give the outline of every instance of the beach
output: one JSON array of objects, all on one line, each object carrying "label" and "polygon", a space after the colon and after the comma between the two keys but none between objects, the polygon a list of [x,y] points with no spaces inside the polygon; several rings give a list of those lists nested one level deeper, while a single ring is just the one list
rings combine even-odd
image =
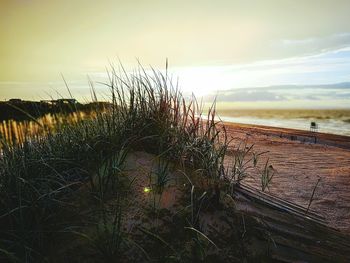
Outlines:
[{"label": "beach", "polygon": [[260,173],[268,159],[276,172],[267,192],[274,195],[307,208],[314,189],[319,179],[310,207],[311,210],[324,217],[328,225],[344,232],[350,233],[350,137],[282,128],[277,128],[264,126],[228,123],[224,123],[230,139],[232,137],[226,160],[228,167],[232,164],[232,155],[236,146],[243,141],[249,145],[254,144],[254,152],[267,152],[261,156],[256,169],[250,169],[248,177],[244,179],[244,183],[257,188],[261,189]]}]

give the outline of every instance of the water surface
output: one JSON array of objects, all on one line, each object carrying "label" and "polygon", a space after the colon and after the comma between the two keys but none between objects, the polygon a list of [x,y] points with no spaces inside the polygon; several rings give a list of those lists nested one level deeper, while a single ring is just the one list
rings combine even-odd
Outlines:
[{"label": "water surface", "polygon": [[344,135],[350,136],[350,109],[340,110],[274,110],[261,109],[257,110],[240,110],[218,109],[219,115],[223,121],[233,122],[247,124],[252,124],[295,129],[310,130],[310,123],[315,121],[318,125],[318,131],[326,133]]}]

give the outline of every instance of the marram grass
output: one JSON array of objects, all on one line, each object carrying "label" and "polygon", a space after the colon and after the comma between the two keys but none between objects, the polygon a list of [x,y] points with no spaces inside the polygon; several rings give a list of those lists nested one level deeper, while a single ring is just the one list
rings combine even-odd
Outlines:
[{"label": "marram grass", "polygon": [[[5,122],[0,125],[1,141],[0,166],[0,261],[27,262],[51,262],[50,255],[52,247],[68,236],[72,238],[83,237],[91,244],[91,249],[101,255],[101,262],[109,262],[119,256],[126,247],[134,246],[148,259],[148,252],[132,240],[122,229],[123,212],[119,203],[127,186],[121,181],[125,160],[129,151],[138,150],[149,152],[183,167],[189,167],[199,173],[209,184],[217,185],[225,173],[224,160],[228,143],[226,131],[223,125],[217,123],[215,116],[215,103],[203,118],[201,106],[194,97],[187,99],[183,97],[178,88],[174,86],[167,72],[163,73],[153,70],[149,74],[141,66],[131,74],[127,73],[121,66],[119,70],[112,68],[109,72],[109,82],[104,84],[110,89],[110,107],[102,111],[97,109],[87,117],[78,112],[66,117],[58,116],[47,116],[38,120],[23,123]],[[92,198],[99,208],[82,218],[76,201],[79,197],[79,190],[88,186]],[[213,242],[204,235],[204,241],[198,226],[198,209],[195,214],[191,209],[193,214],[187,229],[188,235],[196,237],[196,242]],[[167,167],[163,165],[159,169],[156,182],[161,190],[167,183]],[[96,226],[95,236],[81,232],[82,227],[91,224]],[[107,204],[110,197],[118,200],[112,210]],[[96,95],[92,85],[92,94],[96,99]]]}]

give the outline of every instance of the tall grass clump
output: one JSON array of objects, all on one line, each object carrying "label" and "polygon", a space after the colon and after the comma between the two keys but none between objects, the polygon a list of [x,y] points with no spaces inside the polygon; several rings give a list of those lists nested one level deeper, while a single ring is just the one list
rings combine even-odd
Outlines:
[{"label": "tall grass clump", "polygon": [[[68,231],[79,224],[79,210],[76,206],[77,197],[82,185],[90,185],[91,191],[103,201],[109,192],[119,192],[118,179],[128,152],[132,150],[142,150],[159,155],[184,166],[190,166],[198,170],[210,182],[215,182],[222,176],[224,159],[228,143],[225,129],[216,122],[215,104],[210,108],[207,117],[203,117],[199,103],[193,98],[185,98],[173,83],[166,68],[165,73],[152,69],[147,71],[141,66],[131,73],[127,73],[121,65],[119,68],[110,68],[108,82],[104,84],[110,89],[110,105],[103,111],[98,109],[88,118],[81,118],[73,122],[60,122],[48,128],[43,122],[45,132],[33,136],[19,135],[20,140],[6,141],[10,133],[6,129],[6,135],[2,137],[0,157],[0,261],[40,262],[49,260],[51,245],[62,234],[66,235]],[[119,249],[107,252],[113,256],[119,252],[120,239],[115,241]],[[167,178],[160,176],[162,187]],[[92,95],[96,99],[96,95],[92,84]]]},{"label": "tall grass clump", "polygon": [[4,141],[8,144],[23,144],[27,140],[32,139],[36,137],[46,135],[50,132],[55,130],[61,126],[73,125],[83,120],[93,117],[94,112],[90,112],[76,111],[78,112],[68,113],[47,114],[41,117],[36,119],[30,115],[28,120],[19,121],[17,120],[3,120],[0,124],[0,148]]}]

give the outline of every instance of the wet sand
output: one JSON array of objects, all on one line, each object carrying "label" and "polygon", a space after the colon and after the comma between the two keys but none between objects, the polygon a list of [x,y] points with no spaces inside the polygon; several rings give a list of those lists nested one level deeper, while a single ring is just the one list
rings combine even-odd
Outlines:
[{"label": "wet sand", "polygon": [[260,172],[263,168],[268,157],[276,172],[269,187],[269,193],[306,207],[308,206],[313,190],[319,178],[321,179],[316,189],[310,209],[325,217],[329,225],[350,234],[350,137],[336,135],[316,133],[306,131],[241,124],[225,123],[229,136],[233,139],[228,153],[227,164],[231,163],[234,146],[243,140],[247,141],[247,144],[254,144],[254,148],[255,152],[259,152],[270,151],[263,155],[259,161],[258,169],[249,169],[249,177],[245,178],[245,183],[260,189]]}]

